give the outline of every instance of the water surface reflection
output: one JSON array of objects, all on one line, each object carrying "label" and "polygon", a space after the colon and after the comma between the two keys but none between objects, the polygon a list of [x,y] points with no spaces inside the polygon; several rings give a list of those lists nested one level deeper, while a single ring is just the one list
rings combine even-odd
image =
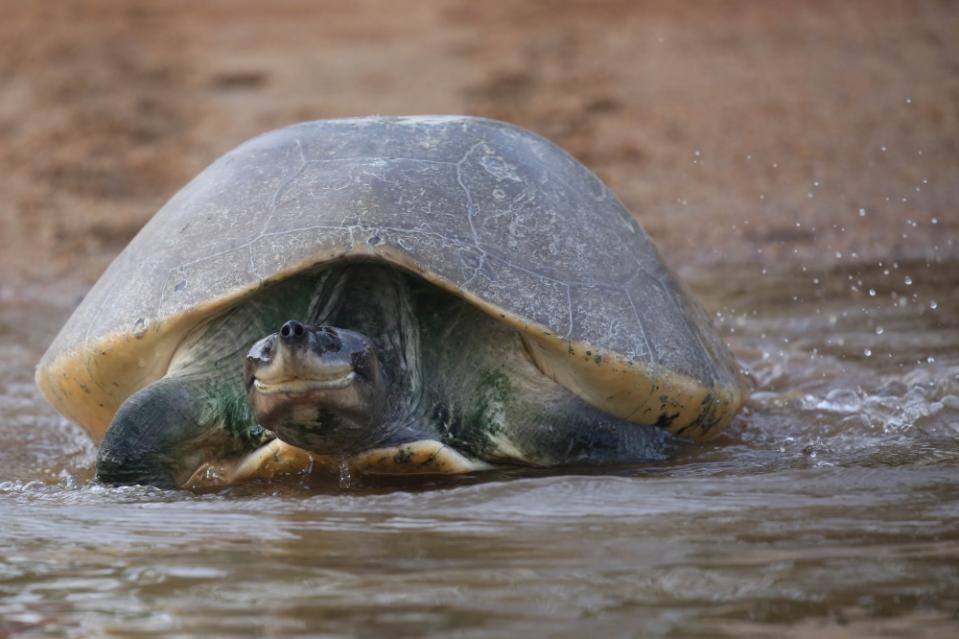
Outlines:
[{"label": "water surface reflection", "polygon": [[641,632],[645,635],[725,634],[739,636],[822,635],[826,630],[862,635],[941,636],[958,628],[959,585],[959,265],[923,263],[816,272],[732,268],[686,274],[756,382],[756,395],[730,432],[713,445],[685,448],[671,463],[604,474],[586,471],[562,476],[514,471],[478,477],[395,485],[354,479],[347,489],[333,476],[198,495],[139,488],[107,488],[90,483],[94,449],[80,430],[64,421],[42,402],[32,384],[32,366],[68,311],[31,297],[7,294],[0,307],[0,492],[0,635],[234,636],[345,634],[496,636]]}]

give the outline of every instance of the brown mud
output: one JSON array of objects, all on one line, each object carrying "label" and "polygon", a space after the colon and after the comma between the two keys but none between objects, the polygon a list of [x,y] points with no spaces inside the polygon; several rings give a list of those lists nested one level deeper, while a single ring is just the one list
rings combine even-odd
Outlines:
[{"label": "brown mud", "polygon": [[3,0],[0,4],[0,263],[5,287],[25,288],[66,278],[89,284],[164,201],[218,155],[259,132],[301,120],[371,114],[466,113],[504,119],[539,132],[565,147],[604,178],[650,232],[674,268],[729,262],[813,262],[954,258],[959,252],[959,107],[959,6],[946,2],[761,3],[581,2],[484,3],[449,0],[426,2],[131,2],[103,1],[36,3]]}]

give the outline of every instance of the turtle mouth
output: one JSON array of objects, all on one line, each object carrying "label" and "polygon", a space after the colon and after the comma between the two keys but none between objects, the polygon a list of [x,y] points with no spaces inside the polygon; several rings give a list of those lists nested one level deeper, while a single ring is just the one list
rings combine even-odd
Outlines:
[{"label": "turtle mouth", "polygon": [[322,379],[300,378],[287,379],[273,382],[266,382],[254,376],[253,385],[257,392],[264,395],[285,395],[304,394],[319,390],[338,389],[345,388],[352,384],[356,376],[356,372],[351,370],[345,374],[335,377],[326,377]]}]

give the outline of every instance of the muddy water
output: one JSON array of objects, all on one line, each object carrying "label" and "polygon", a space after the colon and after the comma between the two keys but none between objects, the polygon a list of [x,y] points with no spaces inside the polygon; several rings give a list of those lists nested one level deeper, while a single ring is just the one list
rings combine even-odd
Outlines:
[{"label": "muddy water", "polygon": [[304,636],[317,634],[498,636],[599,634],[773,636],[946,636],[959,628],[959,263],[874,265],[824,271],[730,268],[686,274],[756,382],[754,398],[728,435],[714,445],[687,448],[671,463],[607,474],[573,473],[560,476],[514,473],[396,486],[336,478],[251,487],[202,496],[140,488],[106,488],[90,482],[95,451],[84,434],[45,406],[32,384],[32,367],[80,291],[0,291],[0,574],[0,636]]}]

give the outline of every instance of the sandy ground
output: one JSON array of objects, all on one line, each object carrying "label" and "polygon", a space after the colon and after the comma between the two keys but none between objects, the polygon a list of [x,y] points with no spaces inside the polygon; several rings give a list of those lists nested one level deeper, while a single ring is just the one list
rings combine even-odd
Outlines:
[{"label": "sandy ground", "polygon": [[466,113],[505,119],[544,134],[562,145],[606,179],[655,239],[674,267],[789,260],[820,265],[836,260],[951,259],[959,252],[959,4],[947,2],[477,2],[473,0],[334,2],[31,2],[0,0],[0,273],[7,289],[66,279],[91,282],[157,208],[191,177],[219,155],[254,134],[300,120],[369,114]]}]

